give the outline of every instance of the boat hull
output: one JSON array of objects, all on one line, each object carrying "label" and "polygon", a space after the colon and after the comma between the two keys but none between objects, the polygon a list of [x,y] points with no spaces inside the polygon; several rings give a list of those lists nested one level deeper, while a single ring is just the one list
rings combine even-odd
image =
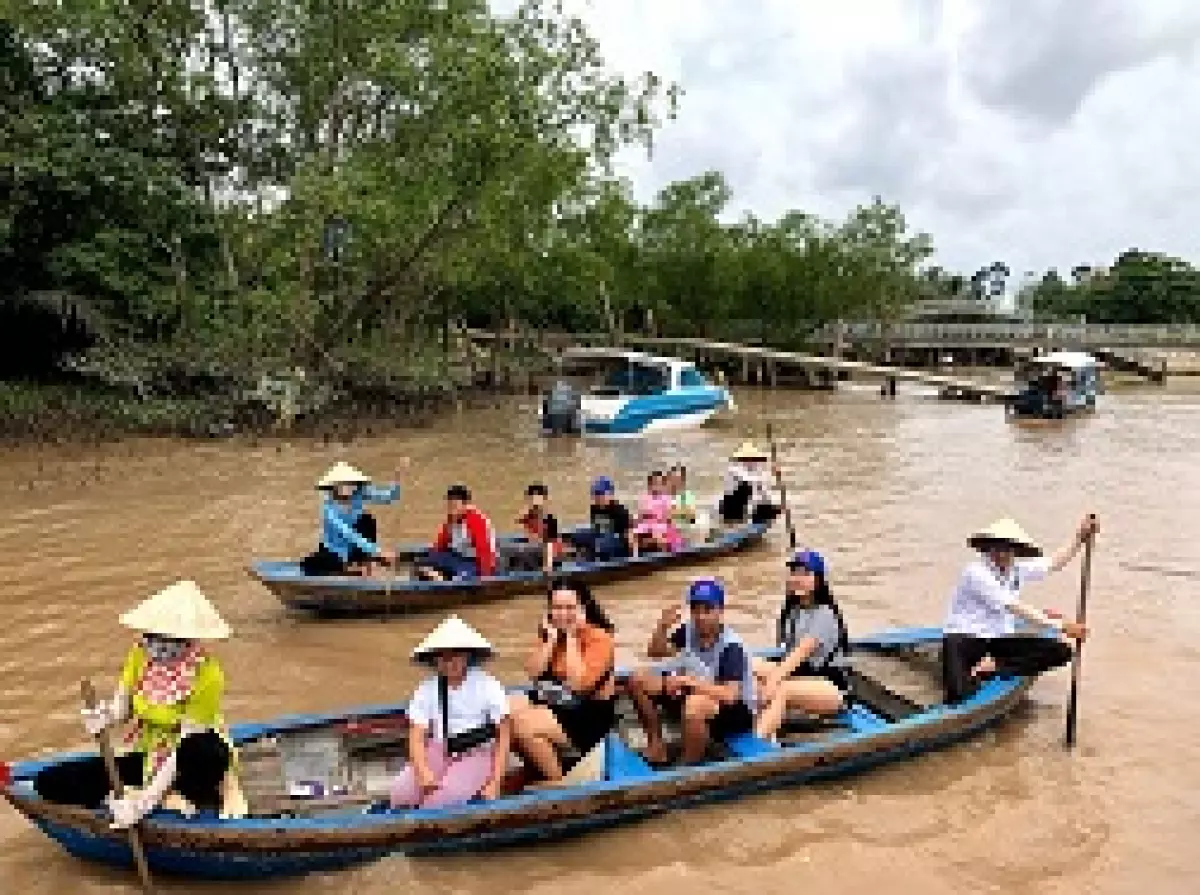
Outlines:
[{"label": "boat hull", "polygon": [[581,413],[583,434],[590,437],[627,438],[662,432],[693,428],[704,424],[721,410],[732,406],[732,399],[724,388],[705,387],[670,391],[659,394],[616,399],[610,398],[585,398]]},{"label": "boat hull", "polygon": [[[222,821],[157,813],[141,826],[149,864],[156,873],[224,879],[249,879],[341,868],[393,853],[417,855],[490,848],[580,833],[697,804],[727,800],[759,791],[849,774],[942,747],[967,738],[1003,718],[1020,702],[1030,682],[1022,679],[996,678],[984,685],[960,706],[932,706],[895,723],[863,713],[847,732],[823,742],[783,748],[749,738],[749,747],[728,759],[693,768],[653,771],[611,734],[604,781],[520,795],[451,809],[388,813],[344,813],[316,818],[270,818]],[[72,758],[62,756],[16,766],[3,796],[17,809],[73,855],[91,861],[131,867],[130,854],[123,835],[110,829],[100,812],[44,802],[35,792],[31,781],[41,767]],[[236,727],[232,733],[238,743],[351,718],[379,717],[401,713],[404,706],[366,708],[340,716],[300,716],[267,724]],[[856,641],[857,650],[900,650],[941,639],[938,629],[910,629]]]},{"label": "boat hull", "polygon": [[[470,603],[483,602],[543,590],[546,578],[539,572],[521,572],[479,579],[431,582],[392,578],[371,578],[359,576],[304,576],[295,561],[265,561],[252,564],[248,572],[270,590],[291,610],[334,616],[359,616],[437,610]],[[597,584],[644,576],[660,570],[702,563],[749,549],[761,543],[769,526],[749,524],[721,532],[714,540],[671,553],[648,554],[635,558],[592,563],[565,563],[559,570],[561,574]],[[407,555],[414,558],[418,551],[410,550]]]}]

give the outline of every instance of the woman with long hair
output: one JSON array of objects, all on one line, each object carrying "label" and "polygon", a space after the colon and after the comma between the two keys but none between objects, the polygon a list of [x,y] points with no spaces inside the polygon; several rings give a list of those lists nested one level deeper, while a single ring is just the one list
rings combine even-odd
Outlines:
[{"label": "woman with long hair", "polygon": [[547,598],[547,613],[540,623],[537,639],[524,664],[534,685],[528,698],[515,697],[511,700],[515,751],[547,781],[558,781],[564,772],[559,750],[571,745],[582,757],[603,740],[615,722],[614,628],[585,583],[559,578],[552,583]]},{"label": "woman with long hair", "polygon": [[840,710],[848,699],[850,687],[846,657],[849,651],[847,628],[828,585],[824,559],[814,550],[800,550],[789,560],[786,593],[778,624],[778,642],[783,651],[781,660],[756,662],[755,674],[758,681],[758,701],[760,710],[754,731],[762,738],[773,738],[788,708],[816,714],[831,714]]}]

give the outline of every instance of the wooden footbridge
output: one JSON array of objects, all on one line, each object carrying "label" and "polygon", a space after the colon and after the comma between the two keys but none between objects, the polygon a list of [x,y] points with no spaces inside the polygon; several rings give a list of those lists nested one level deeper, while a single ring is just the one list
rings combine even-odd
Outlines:
[{"label": "wooden footbridge", "polygon": [[662,338],[626,335],[614,346],[609,334],[585,334],[553,337],[469,330],[466,334],[472,342],[490,347],[498,342],[510,348],[533,347],[552,358],[568,347],[617,347],[692,359],[702,368],[720,370],[727,379],[744,384],[771,386],[801,385],[812,388],[834,388],[837,381],[855,378],[875,378],[882,381],[884,394],[895,396],[897,382],[910,382],[936,387],[943,398],[972,401],[1005,401],[1015,394],[1013,386],[916,369],[877,364],[834,357],[776,350],[763,347],[693,338]]}]

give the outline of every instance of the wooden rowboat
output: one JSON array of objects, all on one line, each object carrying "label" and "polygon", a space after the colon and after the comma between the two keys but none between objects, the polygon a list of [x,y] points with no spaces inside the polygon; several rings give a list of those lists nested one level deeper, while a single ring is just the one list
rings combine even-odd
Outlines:
[{"label": "wooden rowboat", "polygon": [[[372,707],[336,715],[295,716],[234,728],[252,815],[243,821],[155,812],[142,825],[142,841],[154,872],[209,878],[255,878],[343,867],[395,853],[418,855],[536,841],[591,830],[688,806],[853,772],[936,749],[971,736],[1010,713],[1030,685],[1028,679],[993,678],[961,705],[941,705],[938,655],[942,638],[939,629],[902,629],[856,641],[853,703],[829,724],[804,726],[773,744],[745,734],[725,742],[723,754],[702,765],[654,770],[631,747],[641,729],[629,726],[627,705],[620,708],[618,723],[601,747],[603,772],[591,781],[501,795],[500,799],[447,809],[395,811],[369,805],[386,791],[387,776],[403,758],[378,756],[404,754],[403,706]],[[75,857],[107,864],[132,866],[126,835],[110,829],[102,812],[47,802],[38,795],[35,781],[41,769],[82,757],[78,753],[15,765],[2,795],[18,810]],[[325,768],[323,783],[333,793],[340,780],[348,794],[305,798],[290,797],[299,780],[314,776],[314,768]]]},{"label": "wooden rowboat", "polygon": [[[540,572],[520,571],[474,579],[450,581],[426,581],[390,576],[305,576],[298,561],[255,561],[247,571],[276,595],[289,609],[333,616],[361,616],[436,609],[533,592],[545,587],[546,579]],[[692,565],[739,552],[761,543],[770,524],[747,524],[718,531],[710,540],[670,553],[647,553],[637,557],[598,562],[568,561],[561,566],[560,573],[592,583],[602,583],[647,575],[662,569]],[[397,565],[415,562],[430,548],[426,545],[413,545],[397,549]],[[498,547],[501,556],[525,541],[518,535],[499,539]]]}]

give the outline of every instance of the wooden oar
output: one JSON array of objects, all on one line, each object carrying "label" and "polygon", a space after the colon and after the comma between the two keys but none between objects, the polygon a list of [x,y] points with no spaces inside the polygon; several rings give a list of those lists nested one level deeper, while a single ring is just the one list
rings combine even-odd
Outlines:
[{"label": "wooden oar", "polygon": [[766,431],[770,449],[771,460],[775,473],[776,482],[780,490],[781,501],[791,550],[795,550],[797,543],[796,535],[790,508],[788,503],[786,485],[782,475],[782,471],[778,469],[777,449],[773,435],[772,425],[768,422]]},{"label": "wooden oar", "polygon": [[[1071,682],[1066,717],[1065,743],[1068,749],[1073,748],[1076,738],[1079,680],[1080,676],[1082,641],[1076,643],[1072,660]],[[1077,609],[1076,618],[1077,624],[1084,624],[1086,620],[1087,599],[1090,586],[1094,533],[1089,534],[1085,542],[1081,570],[1080,594]],[[1094,520],[1094,515],[1088,518]]]},{"label": "wooden oar", "polygon": [[[123,796],[124,789],[111,746],[107,730],[102,730],[96,736],[97,741],[113,793],[118,799]],[[127,830],[128,837],[135,864],[145,893],[151,893],[155,890],[137,827],[135,824]],[[81,683],[82,698],[86,708],[95,709],[97,705],[97,698],[95,690],[91,682],[85,678]]]}]

